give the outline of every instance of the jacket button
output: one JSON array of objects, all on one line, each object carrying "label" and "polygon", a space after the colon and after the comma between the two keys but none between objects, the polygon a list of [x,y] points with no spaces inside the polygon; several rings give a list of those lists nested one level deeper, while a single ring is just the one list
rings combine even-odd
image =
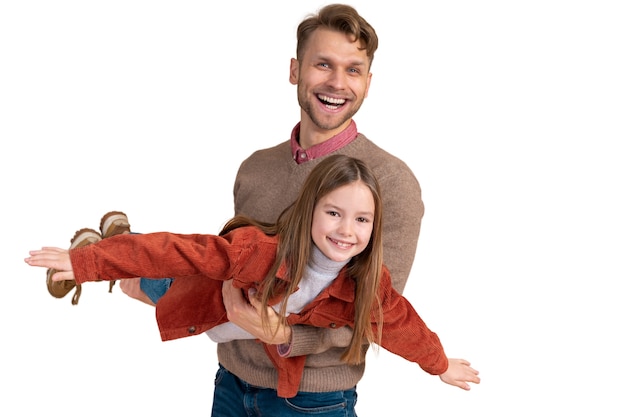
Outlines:
[{"label": "jacket button", "polygon": [[330,322],[330,327],[332,328],[336,328],[336,323],[332,322],[331,324]]},{"label": "jacket button", "polygon": [[196,327],[194,326],[190,326],[188,329],[188,333],[190,334],[194,334],[196,331]]}]

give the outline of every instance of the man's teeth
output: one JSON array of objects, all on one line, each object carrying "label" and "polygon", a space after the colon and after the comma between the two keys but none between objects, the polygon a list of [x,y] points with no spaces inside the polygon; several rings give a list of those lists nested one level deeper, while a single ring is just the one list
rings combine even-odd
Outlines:
[{"label": "man's teeth", "polygon": [[347,101],[344,99],[328,97],[328,96],[319,95],[318,98],[323,101],[329,105],[341,105],[345,103]]}]

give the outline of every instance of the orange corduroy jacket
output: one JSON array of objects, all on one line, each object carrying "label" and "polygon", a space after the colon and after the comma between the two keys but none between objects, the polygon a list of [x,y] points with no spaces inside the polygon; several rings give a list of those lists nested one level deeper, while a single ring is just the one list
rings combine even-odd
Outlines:
[{"label": "orange corduroy jacket", "polygon": [[[193,234],[189,235],[158,233],[130,235],[118,235],[87,246],[69,250],[76,283],[138,277],[162,278],[175,277],[172,286],[156,305],[156,316],[161,337],[163,341],[201,334],[212,327],[228,321],[222,299],[222,281],[232,279],[236,287],[247,289],[259,286],[276,260],[278,237],[266,235],[256,227],[240,227],[223,236]],[[406,298],[393,289],[388,269],[384,266],[379,289],[383,313],[383,328],[381,346],[387,350],[417,364],[428,373],[438,375],[446,371],[448,362],[441,343],[437,335],[429,329]],[[318,327],[335,328],[352,325],[354,317],[355,283],[344,267],[335,280],[299,313],[292,313],[287,317],[289,325],[304,324]],[[305,356],[281,357],[275,345],[265,345],[265,350],[278,371],[278,395],[287,399],[296,395],[306,360]],[[286,265],[279,267],[278,278],[285,279]],[[272,299],[272,305],[280,301]],[[375,332],[379,324],[374,323]]]}]

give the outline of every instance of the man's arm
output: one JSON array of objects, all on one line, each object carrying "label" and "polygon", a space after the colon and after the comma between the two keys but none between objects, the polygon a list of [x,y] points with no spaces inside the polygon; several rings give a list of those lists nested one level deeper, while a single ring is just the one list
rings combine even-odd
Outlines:
[{"label": "man's arm", "polygon": [[252,334],[264,343],[276,345],[289,344],[291,340],[291,326],[280,326],[279,317],[271,306],[265,306],[268,312],[269,321],[268,326],[264,327],[260,320],[263,307],[253,294],[249,294],[250,303],[244,297],[241,289],[237,288],[232,284],[232,280],[223,282],[222,291],[224,303],[227,313],[228,320],[235,323],[240,327]]},{"label": "man's arm", "polygon": [[222,290],[224,305],[227,311],[227,316],[229,320],[253,335],[264,343],[280,346],[281,354],[285,356],[299,356],[322,352],[333,346],[346,346],[351,338],[351,331],[348,327],[332,330],[303,325],[289,326],[281,326],[278,315],[272,307],[266,306],[269,319],[269,327],[263,327],[260,319],[263,306],[254,296],[249,297],[250,302],[244,297],[240,289],[234,287],[231,280],[223,282]]}]

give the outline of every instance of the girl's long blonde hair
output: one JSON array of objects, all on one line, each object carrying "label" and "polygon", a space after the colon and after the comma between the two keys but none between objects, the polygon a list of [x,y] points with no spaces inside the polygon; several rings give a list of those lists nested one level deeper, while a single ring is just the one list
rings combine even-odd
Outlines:
[{"label": "girl's long blonde hair", "polygon": [[[361,253],[353,257],[348,264],[348,276],[355,281],[356,289],[354,309],[354,324],[352,338],[342,357],[345,362],[355,364],[363,362],[365,357],[364,341],[380,344],[382,328],[382,314],[378,292],[383,261],[382,230],[382,201],[379,184],[374,175],[367,165],[358,159],[342,155],[332,155],[324,159],[312,170],[304,184],[295,202],[284,210],[274,224],[258,222],[245,216],[236,216],[228,222],[220,233],[222,235],[236,228],[251,225],[257,226],[267,234],[280,236],[275,263],[261,285],[259,298],[263,305],[269,305],[269,300],[279,295],[286,297],[279,313],[282,324],[286,326],[286,298],[296,291],[311,255],[313,242],[311,232],[314,208],[320,199],[337,188],[356,182],[361,182],[371,190],[375,205],[375,209],[372,234],[369,243]],[[284,281],[276,278],[277,270],[284,261],[288,268],[288,280]],[[267,312],[263,309],[262,318],[264,324],[268,322]],[[372,320],[378,323],[378,332],[374,334]]]}]

